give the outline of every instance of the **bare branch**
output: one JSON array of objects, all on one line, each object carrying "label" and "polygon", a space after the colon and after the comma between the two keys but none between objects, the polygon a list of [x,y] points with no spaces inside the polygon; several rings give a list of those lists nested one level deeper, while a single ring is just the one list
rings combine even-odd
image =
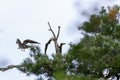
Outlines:
[{"label": "bare branch", "polygon": [[0,68],[0,71],[5,71],[11,69],[20,67],[22,65],[10,65],[5,68]]},{"label": "bare branch", "polygon": [[53,38],[49,38],[51,39],[46,43],[45,48],[45,52],[44,53],[46,54],[48,46],[52,40],[55,40]]},{"label": "bare branch", "polygon": [[58,26],[58,30],[57,39],[58,39],[60,32],[60,26]]},{"label": "bare branch", "polygon": [[51,41],[53,40],[56,53],[61,53],[62,55],[62,46],[66,43],[60,43],[62,44],[58,45],[58,41],[57,40],[60,34],[60,26],[58,26],[58,32],[56,36],[55,34],[51,27],[49,21],[48,24],[50,29],[48,30],[51,31],[53,35],[53,38],[48,41],[45,46],[45,53],[46,55],[47,48]]},{"label": "bare branch", "polygon": [[51,31],[54,37],[55,38],[56,38],[55,34],[51,27],[49,21],[48,24],[50,29],[48,30]]},{"label": "bare branch", "polygon": [[67,43],[61,43],[59,47],[60,48],[60,52],[62,55],[62,46],[66,44]]}]

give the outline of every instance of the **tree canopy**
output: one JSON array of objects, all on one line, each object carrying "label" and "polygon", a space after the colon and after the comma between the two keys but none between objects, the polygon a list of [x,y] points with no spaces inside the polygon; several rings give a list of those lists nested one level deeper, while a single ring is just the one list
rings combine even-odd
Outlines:
[{"label": "tree canopy", "polygon": [[[91,76],[100,78],[101,77],[106,77],[108,78],[112,76],[116,76],[119,77],[118,73],[120,72],[120,62],[119,64],[120,58],[120,34],[119,36],[120,30],[119,13],[119,8],[118,6],[114,6],[112,7],[108,7],[108,9],[105,9],[103,6],[99,14],[92,14],[90,17],[89,21],[84,22],[78,29],[84,31],[84,38],[77,44],[73,44],[68,52],[68,57],[71,56],[70,59],[71,62],[74,58],[75,59],[79,62],[79,66],[77,68],[77,73],[81,73],[85,75],[91,75]],[[108,69],[109,71],[107,75],[103,75],[103,71],[104,69]]]}]

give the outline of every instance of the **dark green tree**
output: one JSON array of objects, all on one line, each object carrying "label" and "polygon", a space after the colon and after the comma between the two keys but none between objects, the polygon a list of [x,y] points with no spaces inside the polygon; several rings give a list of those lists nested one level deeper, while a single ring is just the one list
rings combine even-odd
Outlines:
[{"label": "dark green tree", "polygon": [[[84,31],[84,34],[83,32],[84,38],[77,44],[71,44],[71,47],[68,52],[67,59],[69,63],[74,60],[77,60],[78,64],[79,63],[76,69],[75,73],[78,74],[82,74],[86,76],[90,76],[95,78],[102,78],[100,77],[108,78],[114,76],[116,76],[118,80],[119,79],[120,67],[120,31],[120,23],[119,18],[120,20],[119,13],[119,6],[115,6],[111,7],[108,7],[106,10],[103,6],[99,14],[95,14],[91,15],[89,21],[84,22],[78,29]],[[109,72],[105,75],[103,75],[103,72],[106,68],[108,71]]]}]

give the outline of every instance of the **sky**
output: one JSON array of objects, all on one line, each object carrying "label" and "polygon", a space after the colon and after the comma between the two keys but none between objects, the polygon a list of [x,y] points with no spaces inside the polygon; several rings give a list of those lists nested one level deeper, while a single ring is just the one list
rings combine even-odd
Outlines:
[{"label": "sky", "polygon": [[[64,42],[67,44],[64,46],[63,47],[63,53],[66,53],[69,48],[68,44],[71,42],[75,43],[79,41],[82,37],[82,35],[80,35],[80,31],[77,30],[77,28],[80,23],[81,22],[86,20],[87,19],[85,16],[81,15],[83,13],[81,12],[87,11],[87,13],[94,13],[94,8],[92,7],[96,7],[100,8],[102,6],[106,6],[116,4],[120,4],[119,0],[111,0],[113,2],[108,2],[109,0],[99,0],[101,1],[95,0],[0,0],[0,67],[5,67],[8,65],[12,64],[16,65],[21,63],[27,56],[28,58],[29,50],[27,50],[24,52],[20,51],[22,50],[17,49],[18,47],[16,43],[16,39],[18,38],[22,41],[26,39],[29,39],[37,41],[41,43],[40,48],[41,46],[42,53],[44,50],[44,46],[48,40],[52,37],[52,35],[50,31],[48,31],[49,28],[47,22],[51,22],[50,23],[54,31],[57,32],[58,26],[61,26],[61,30],[59,38],[59,43]],[[34,80],[35,78],[35,76],[33,76],[27,77],[26,74],[25,74],[21,72],[16,69],[12,69],[5,72],[0,72],[0,80]],[[48,49],[47,54],[50,55],[53,53],[54,53],[54,49],[53,42]]]}]

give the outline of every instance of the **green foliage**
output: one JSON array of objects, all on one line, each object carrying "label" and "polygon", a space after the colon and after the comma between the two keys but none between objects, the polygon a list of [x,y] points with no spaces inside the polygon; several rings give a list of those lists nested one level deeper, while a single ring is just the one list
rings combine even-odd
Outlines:
[{"label": "green foliage", "polygon": [[106,69],[110,68],[110,72],[108,76],[107,74],[107,77],[114,75],[118,76],[118,74],[120,71],[120,63],[119,65],[120,59],[120,34],[119,36],[120,30],[120,24],[118,14],[119,16],[119,7],[117,6],[113,6],[113,7],[108,9],[108,11],[103,7],[99,14],[95,14],[91,15],[89,21],[84,22],[79,28],[85,31],[84,36],[84,38],[77,44],[73,44],[69,50],[67,57],[68,59],[69,57],[68,62],[70,62],[74,59],[78,61],[79,63],[78,67],[76,68],[78,73],[81,73],[85,75],[92,75],[94,77],[100,77],[104,76],[102,72],[105,68]]},{"label": "green foliage", "polygon": [[120,34],[119,36],[120,30],[120,24],[118,14],[119,16],[119,8],[118,6],[114,6],[111,8],[105,9],[103,6],[99,14],[95,14],[91,15],[89,21],[84,22],[79,28],[79,29],[85,31],[84,36],[78,44],[70,44],[70,48],[67,53],[67,54],[64,55],[58,54],[53,55],[50,59],[47,55],[43,54],[38,46],[33,46],[30,51],[30,56],[23,61],[22,65],[23,66],[18,69],[25,73],[29,75],[32,74],[34,74],[38,76],[42,74],[46,73],[48,77],[53,77],[57,80],[97,80],[105,75],[103,75],[103,70],[105,69],[109,69],[109,74],[105,77],[109,77],[114,75],[118,76],[118,74],[120,71]]},{"label": "green foliage", "polygon": [[89,21],[84,22],[78,29],[82,29],[83,30],[87,33],[99,33],[103,35],[108,35],[114,38],[118,38],[117,39],[120,37],[118,33],[120,32],[119,17],[119,7],[117,6],[113,6],[115,7],[109,8],[108,12],[103,6],[99,14],[98,15],[96,14],[92,14],[90,17]]},{"label": "green foliage", "polygon": [[53,74],[51,73],[53,69],[52,69],[50,65],[51,65],[51,61],[48,57],[47,55],[41,54],[39,47],[35,46],[32,48],[31,47],[30,57],[25,59],[23,63],[22,62],[22,66],[23,67],[19,68],[22,72],[29,74],[27,75],[33,74],[38,75],[44,73],[48,73],[48,75],[49,75]]}]

